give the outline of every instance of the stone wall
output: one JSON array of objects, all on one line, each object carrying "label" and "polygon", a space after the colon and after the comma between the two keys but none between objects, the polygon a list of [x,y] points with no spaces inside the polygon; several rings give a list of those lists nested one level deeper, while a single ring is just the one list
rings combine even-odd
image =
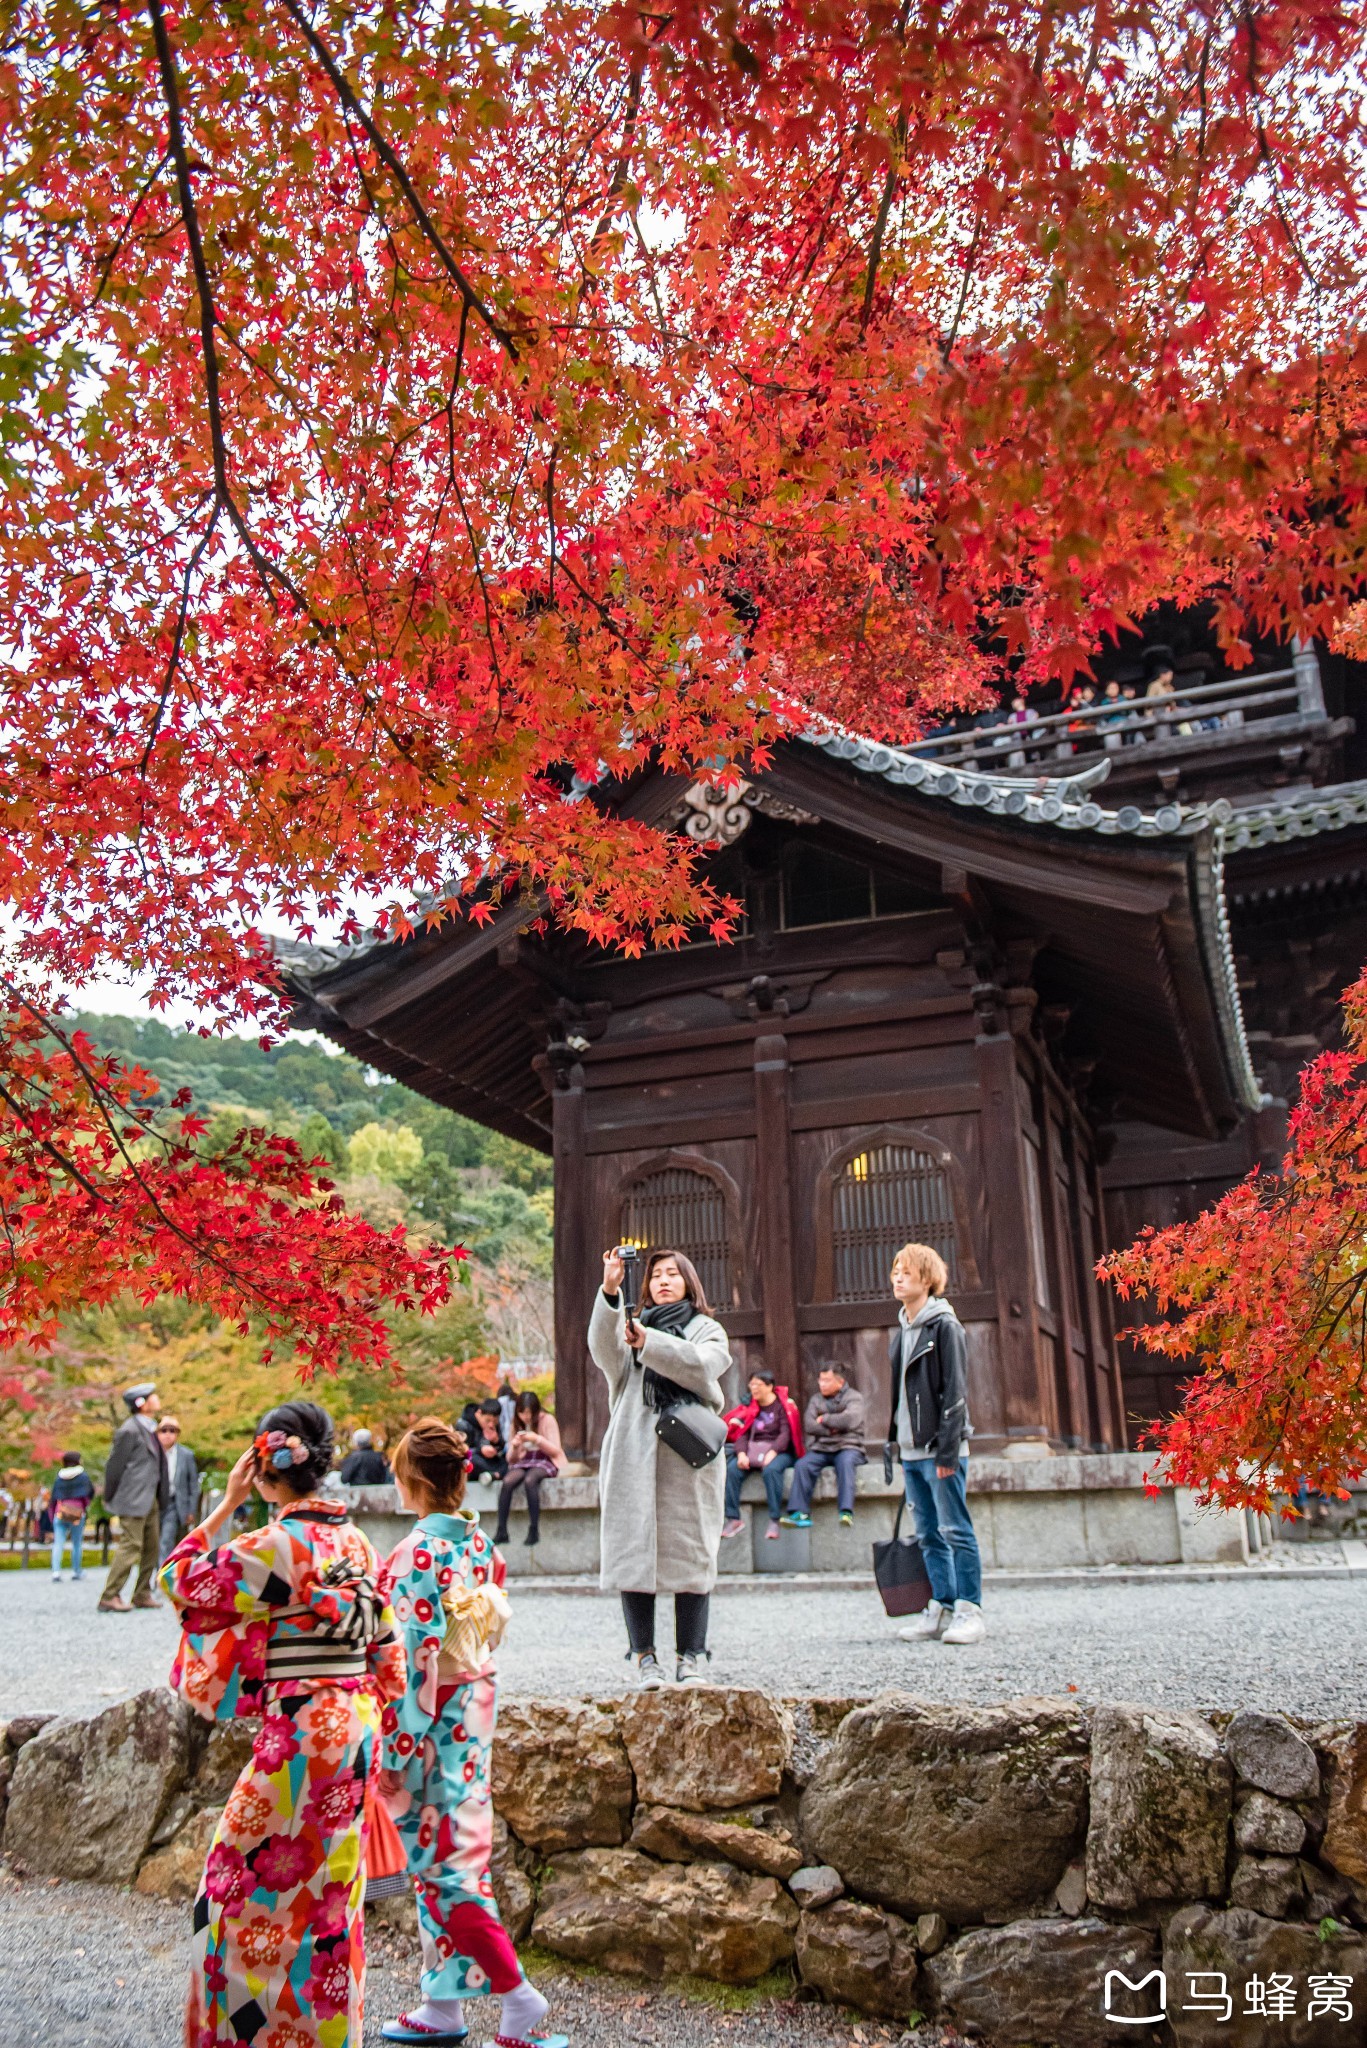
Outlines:
[{"label": "stone wall", "polygon": [[[898,2021],[935,2014],[995,2048],[1092,2048],[1108,2039],[1168,2048],[1313,2048],[1367,2038],[1367,1723],[1308,1724],[1258,1711],[1207,1717],[1119,1703],[1088,1709],[1069,1699],[1024,1699],[983,1707],[910,1697],[775,1699],[759,1692],[698,1687],[607,1701],[511,1702],[504,1707],[494,1756],[495,1886],[513,1937],[595,1966],[656,1979],[685,1972],[740,1985],[786,1967],[813,1993]],[[127,1883],[162,1897],[191,1898],[215,1822],[250,1745],[249,1724],[198,1724],[167,1691],[114,1705],[88,1721],[25,1719],[0,1732],[4,1851],[35,1873]]]}]

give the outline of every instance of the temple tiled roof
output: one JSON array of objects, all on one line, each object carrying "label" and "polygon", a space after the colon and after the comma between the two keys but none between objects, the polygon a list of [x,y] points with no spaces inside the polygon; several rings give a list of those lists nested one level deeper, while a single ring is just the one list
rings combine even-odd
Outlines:
[{"label": "temple tiled roof", "polygon": [[1226,853],[1234,853],[1367,823],[1367,781],[1361,780],[1323,787],[1290,791],[1269,802],[1237,806],[1220,833]]},{"label": "temple tiled roof", "polygon": [[938,797],[995,816],[1072,831],[1153,838],[1195,835],[1210,826],[1225,823],[1234,814],[1227,800],[1187,806],[1172,802],[1147,813],[1134,803],[1111,809],[1096,802],[1091,794],[1108,776],[1112,763],[1104,756],[1072,775],[995,775],[933,763],[903,750],[832,729],[810,728],[803,736],[804,741],[861,770],[930,797]]}]

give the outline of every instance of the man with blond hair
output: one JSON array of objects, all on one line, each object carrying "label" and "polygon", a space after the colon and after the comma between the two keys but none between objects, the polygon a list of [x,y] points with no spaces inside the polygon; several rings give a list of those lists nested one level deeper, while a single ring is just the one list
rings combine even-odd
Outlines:
[{"label": "man with blond hair", "polygon": [[888,1431],[887,1466],[900,1457],[906,1491],[933,1594],[928,1606],[898,1633],[905,1641],[938,1640],[955,1645],[977,1643],[986,1635],[981,1608],[981,1559],[965,1493],[970,1429],[967,1406],[965,1333],[944,1293],[949,1276],[942,1256],[931,1246],[910,1242],[897,1253],[890,1276],[900,1315],[891,1336],[892,1410]]}]

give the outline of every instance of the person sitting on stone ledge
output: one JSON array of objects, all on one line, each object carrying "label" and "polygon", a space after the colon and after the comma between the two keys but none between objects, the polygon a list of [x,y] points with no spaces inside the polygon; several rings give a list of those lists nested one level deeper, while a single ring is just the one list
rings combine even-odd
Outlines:
[{"label": "person sitting on stone ledge", "polygon": [[495,1544],[502,1545],[509,1541],[508,1520],[514,1495],[520,1486],[525,1488],[528,1514],[528,1529],[524,1541],[526,1547],[534,1547],[539,1543],[540,1489],[544,1479],[553,1478],[567,1463],[556,1418],[542,1408],[538,1394],[527,1388],[516,1397],[513,1432],[509,1446],[506,1474],[500,1487]]},{"label": "person sitting on stone ledge", "polygon": [[371,1430],[359,1428],[352,1433],[352,1449],[340,1467],[340,1478],[343,1484],[356,1486],[387,1485],[392,1480],[390,1469],[381,1451],[375,1447]]},{"label": "person sitting on stone ledge", "polygon": [[725,1539],[738,1534],[744,1525],[739,1512],[741,1486],[748,1471],[756,1471],[763,1479],[769,1511],[768,1539],[778,1539],[785,1476],[804,1449],[800,1416],[786,1386],[777,1386],[774,1373],[761,1366],[749,1376],[750,1402],[727,1413],[725,1512],[722,1533]]},{"label": "person sitting on stone ledge", "polygon": [[499,1402],[494,1398],[480,1403],[476,1411],[478,1434],[469,1439],[469,1475],[487,1486],[501,1483],[507,1473],[507,1457],[502,1434],[502,1418]]},{"label": "person sitting on stone ledge", "polygon": [[808,1402],[805,1421],[808,1448],[795,1469],[786,1524],[798,1528],[811,1527],[810,1503],[819,1475],[833,1465],[836,1471],[837,1503],[841,1525],[852,1525],[855,1500],[855,1472],[867,1460],[864,1449],[865,1407],[862,1395],[849,1385],[842,1368],[829,1364],[819,1372],[818,1393]]}]

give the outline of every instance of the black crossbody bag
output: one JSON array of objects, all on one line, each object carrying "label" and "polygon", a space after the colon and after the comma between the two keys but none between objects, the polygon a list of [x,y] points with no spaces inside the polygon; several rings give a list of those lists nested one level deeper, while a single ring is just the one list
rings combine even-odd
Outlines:
[{"label": "black crossbody bag", "polygon": [[[635,1359],[636,1368],[643,1371],[642,1398],[655,1412],[655,1434],[693,1469],[702,1469],[716,1459],[727,1440],[727,1426],[722,1417],[703,1405],[691,1391],[642,1365],[638,1354]],[[637,1317],[637,1265],[634,1253],[623,1248],[623,1308],[628,1321]],[[695,1312],[690,1304],[689,1321]]]}]

